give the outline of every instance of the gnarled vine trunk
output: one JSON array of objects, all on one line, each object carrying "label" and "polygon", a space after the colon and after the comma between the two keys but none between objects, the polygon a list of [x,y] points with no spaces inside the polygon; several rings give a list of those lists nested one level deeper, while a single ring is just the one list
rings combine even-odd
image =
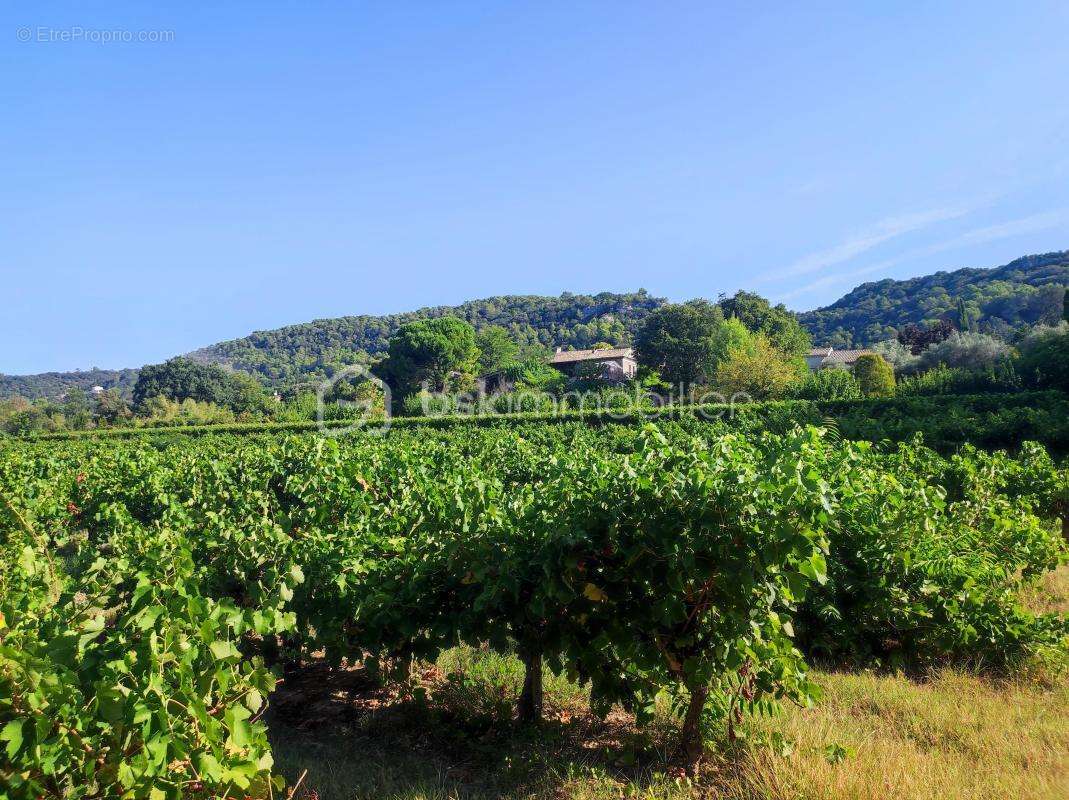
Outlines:
[{"label": "gnarled vine trunk", "polygon": [[684,720],[681,735],[681,744],[686,768],[689,774],[693,775],[705,752],[704,743],[701,727],[701,718],[704,707],[709,695],[709,688],[704,686],[692,689],[690,701]]},{"label": "gnarled vine trunk", "polygon": [[527,646],[522,654],[525,670],[523,688],[518,703],[518,716],[521,722],[538,722],[542,720],[543,708],[542,646]]},{"label": "gnarled vine trunk", "polygon": [[303,638],[299,632],[288,632],[280,635],[279,639],[281,651],[279,657],[284,674],[289,675],[299,671],[302,665],[302,652]]},{"label": "gnarled vine trunk", "polygon": [[410,684],[412,680],[413,667],[414,661],[414,655],[410,646],[406,644],[397,652],[393,668],[394,678],[399,682],[406,685]]}]

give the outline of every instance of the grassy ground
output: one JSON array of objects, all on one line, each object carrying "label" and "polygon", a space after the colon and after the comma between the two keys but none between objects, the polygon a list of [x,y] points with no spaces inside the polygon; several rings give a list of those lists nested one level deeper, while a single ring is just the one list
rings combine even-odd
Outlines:
[{"label": "grassy ground", "polygon": [[[640,732],[622,711],[602,721],[590,716],[583,691],[559,678],[546,678],[547,721],[535,731],[521,729],[512,722],[512,704],[523,676],[516,660],[465,648],[448,652],[436,665],[426,665],[419,677],[427,696],[371,687],[359,672],[333,673],[315,668],[291,679],[275,701],[271,724],[276,760],[291,782],[308,770],[296,796],[311,799],[437,800],[441,798],[542,798],[592,800],[615,798],[695,798],[843,800],[1069,798],[1069,679],[1040,671],[998,681],[955,670],[937,671],[923,680],[869,673],[817,672],[826,696],[815,709],[789,709],[780,717],[751,723],[745,743],[719,749],[692,784],[675,765],[673,741],[677,724],[665,710],[652,727]],[[1069,607],[1069,569],[1063,568],[1028,598],[1030,606],[1065,612]]]}]

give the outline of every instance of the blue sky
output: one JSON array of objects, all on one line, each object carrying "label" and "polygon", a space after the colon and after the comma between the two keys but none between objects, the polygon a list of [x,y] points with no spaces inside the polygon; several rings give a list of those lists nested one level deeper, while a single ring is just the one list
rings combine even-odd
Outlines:
[{"label": "blue sky", "polygon": [[[680,300],[748,287],[801,310],[829,303],[860,282],[970,266],[995,266],[1023,254],[1069,248],[1069,8],[1065,3],[812,4],[580,2],[395,2],[377,3],[121,3],[7,3],[0,15],[0,267],[4,296],[0,330],[0,373],[135,366],[249,332],[322,317],[399,311],[499,294],[638,289]],[[170,31],[171,42],[99,41],[106,32]]]}]

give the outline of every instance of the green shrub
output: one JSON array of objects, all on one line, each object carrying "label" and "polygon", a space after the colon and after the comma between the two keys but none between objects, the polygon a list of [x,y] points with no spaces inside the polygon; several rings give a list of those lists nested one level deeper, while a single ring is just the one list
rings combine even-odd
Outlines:
[{"label": "green shrub", "polygon": [[973,394],[988,392],[1012,392],[1021,390],[1022,381],[1013,360],[1005,359],[983,370],[970,369],[958,367],[952,368],[942,364],[925,372],[904,377],[898,383],[895,394],[902,396]]},{"label": "green shrub", "polygon": [[893,369],[890,364],[877,354],[866,354],[859,357],[855,363],[853,371],[862,393],[866,397],[892,397],[896,389]]},{"label": "green shrub", "polygon": [[1030,384],[1039,388],[1051,388],[1069,392],[1069,324],[1063,323],[1058,327],[1038,329],[1021,343],[1021,374]]}]

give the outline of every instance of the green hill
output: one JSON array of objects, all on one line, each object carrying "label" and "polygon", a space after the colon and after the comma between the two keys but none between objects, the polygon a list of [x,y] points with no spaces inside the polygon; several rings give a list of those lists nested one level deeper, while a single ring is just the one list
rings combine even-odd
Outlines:
[{"label": "green hill", "polygon": [[[326,375],[333,366],[365,360],[385,350],[389,338],[401,324],[415,319],[447,315],[460,316],[478,329],[490,325],[503,325],[521,345],[589,347],[600,341],[627,344],[647,314],[666,301],[642,290],[628,294],[603,293],[593,296],[564,293],[560,297],[504,296],[472,301],[453,307],[441,306],[387,316],[358,316],[326,319],[253,334],[195,351],[191,357],[257,374],[273,385]],[[894,336],[897,329],[909,323],[925,323],[949,316],[956,321],[959,297],[982,329],[1005,337],[1021,326],[1060,320],[1065,287],[1069,285],[1069,250],[1045,255],[1027,256],[996,269],[961,269],[903,281],[887,280],[864,284],[828,307],[798,315],[816,344],[865,345]]]},{"label": "green hill", "polygon": [[15,376],[0,374],[0,399],[17,395],[28,399],[57,398],[74,387],[89,393],[96,385],[106,389],[116,389],[127,396],[131,393],[138,376],[139,369],[112,370],[93,368],[88,370],[68,372],[50,372],[31,375]]},{"label": "green hill", "polygon": [[625,344],[649,312],[666,302],[641,290],[627,294],[602,293],[592,296],[565,293],[557,297],[531,296],[502,296],[470,301],[454,307],[442,306],[385,316],[362,315],[315,321],[262,332],[214,345],[188,354],[196,360],[220,364],[258,375],[273,386],[322,377],[338,365],[364,361],[385,351],[390,337],[403,324],[412,320],[450,315],[465,319],[477,329],[496,324],[507,329],[515,340],[523,346],[588,348],[599,342]]},{"label": "green hill", "polygon": [[1064,297],[1069,281],[1069,250],[1039,255],[1025,256],[1003,266],[991,269],[967,268],[900,281],[888,279],[862,284],[830,306],[799,314],[800,323],[810,332],[815,344],[844,347],[868,345],[894,336],[897,329],[911,323],[923,324],[946,318],[958,324],[959,301],[964,301],[966,313],[976,320],[979,330],[1005,337],[1021,326],[1055,322],[1062,318]]},{"label": "green hill", "polygon": [[[600,342],[627,344],[649,312],[666,302],[641,290],[633,293],[601,293],[594,296],[565,293],[557,297],[533,296],[502,296],[384,316],[362,315],[320,320],[252,334],[242,338],[211,345],[189,354],[192,359],[254,374],[272,387],[319,379],[340,365],[368,361],[385,351],[389,338],[401,324],[417,319],[449,315],[461,317],[478,329],[491,325],[503,325],[522,346],[585,348]],[[967,268],[900,281],[889,279],[863,284],[830,306],[799,314],[799,319],[817,345],[861,346],[894,336],[896,330],[910,323],[926,324],[945,317],[956,323],[963,309],[980,330],[1007,337],[1020,327],[1060,320],[1069,276],[1069,251],[1024,257],[994,269]],[[95,370],[22,376],[0,376],[0,398],[17,394],[28,398],[57,397],[73,386],[88,390],[97,385],[129,393],[137,377],[137,370]]]}]

